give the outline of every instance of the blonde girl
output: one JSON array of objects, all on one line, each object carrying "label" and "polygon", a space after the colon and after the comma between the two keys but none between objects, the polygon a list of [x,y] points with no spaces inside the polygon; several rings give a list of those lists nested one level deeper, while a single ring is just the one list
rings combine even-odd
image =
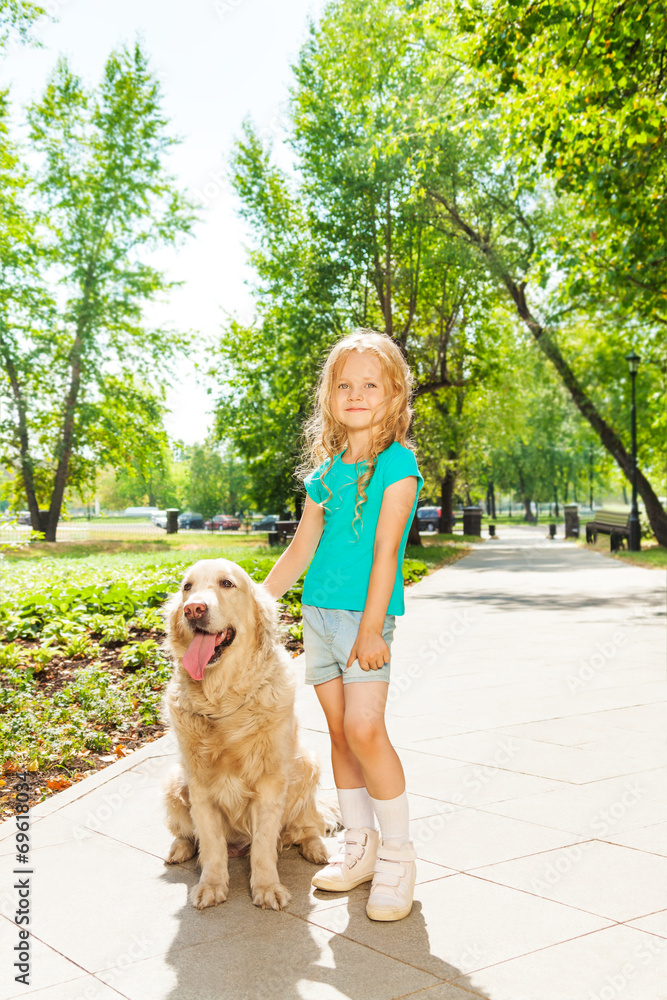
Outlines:
[{"label": "blonde girl", "polygon": [[306,431],[313,471],[305,477],[306,503],[295,537],[264,582],[274,597],[280,598],[309,566],[303,589],[303,625],[307,683],[313,684],[329,728],[333,769],[344,827],[341,852],[313,877],[313,885],[322,890],[345,891],[372,880],[366,914],[373,920],[398,920],[411,911],[415,878],[415,853],[410,839],[408,805],[403,768],[387,734],[384,717],[390,670],[390,651],[396,616],[404,613],[402,559],[423,480],[407,438],[411,415],[410,401],[411,373],[401,351],[389,336],[362,329],[336,342],[322,368],[313,415]]}]

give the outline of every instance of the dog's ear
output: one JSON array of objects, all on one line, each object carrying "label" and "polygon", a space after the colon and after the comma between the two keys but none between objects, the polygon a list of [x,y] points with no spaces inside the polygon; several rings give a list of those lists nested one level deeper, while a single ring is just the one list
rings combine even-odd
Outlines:
[{"label": "dog's ear", "polygon": [[254,583],[251,592],[255,607],[255,619],[257,627],[257,645],[269,652],[273,649],[277,640],[278,608],[277,602],[262,583]]},{"label": "dog's ear", "polygon": [[172,646],[173,639],[182,643],[186,640],[183,628],[181,611],[182,607],[182,595],[179,589],[167,599],[163,605],[161,610],[165,625],[165,639],[163,645],[167,652],[174,653]]}]

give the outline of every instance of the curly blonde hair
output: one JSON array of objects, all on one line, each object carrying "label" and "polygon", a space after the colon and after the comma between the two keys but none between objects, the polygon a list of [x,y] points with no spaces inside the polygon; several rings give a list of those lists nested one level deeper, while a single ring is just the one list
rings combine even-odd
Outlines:
[{"label": "curly blonde hair", "polygon": [[335,343],[323,365],[316,389],[314,410],[304,429],[304,460],[297,471],[302,478],[328,460],[328,464],[321,474],[321,480],[328,493],[324,506],[330,501],[332,493],[323,478],[331,468],[335,458],[347,445],[347,430],[336,418],[333,408],[333,395],[340,371],[353,351],[372,353],[380,362],[384,387],[388,390],[383,402],[387,402],[387,408],[380,425],[376,427],[371,419],[369,454],[358,478],[353,526],[362,516],[362,506],[367,501],[366,489],[376,466],[378,455],[396,441],[407,447],[413,447],[407,436],[412,416],[411,397],[413,377],[408,364],[400,348],[388,335],[361,327]]}]

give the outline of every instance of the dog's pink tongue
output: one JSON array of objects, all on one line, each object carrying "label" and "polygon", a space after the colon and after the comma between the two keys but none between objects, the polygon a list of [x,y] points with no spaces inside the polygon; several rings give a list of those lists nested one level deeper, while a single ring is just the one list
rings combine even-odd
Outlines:
[{"label": "dog's pink tongue", "polygon": [[193,679],[199,681],[203,679],[206,667],[214,651],[215,647],[222,640],[222,634],[212,634],[201,632],[197,632],[183,657],[183,665]]}]

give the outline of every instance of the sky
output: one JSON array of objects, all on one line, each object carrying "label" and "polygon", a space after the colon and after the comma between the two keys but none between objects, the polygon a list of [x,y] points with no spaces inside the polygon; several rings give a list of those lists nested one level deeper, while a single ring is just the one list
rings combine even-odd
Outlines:
[{"label": "sky", "polygon": [[[170,294],[168,303],[149,307],[146,320],[197,331],[209,342],[228,314],[249,321],[254,313],[247,282],[253,277],[245,258],[246,232],[236,213],[237,204],[227,179],[229,156],[245,117],[250,116],[267,139],[272,141],[280,161],[291,69],[306,35],[309,16],[316,18],[324,8],[326,0],[188,0],[40,0],[56,21],[38,23],[33,33],[44,45],[39,49],[14,44],[0,61],[0,88],[9,87],[19,123],[23,105],[40,96],[59,55],[66,54],[72,70],[91,86],[100,81],[107,56],[116,46],[140,39],[163,89],[163,110],[181,141],[169,158],[169,168],[178,181],[202,207],[193,237],[176,250],[165,250],[153,258],[171,279],[184,283]],[[180,368],[179,382],[169,391],[166,425],[170,437],[192,443],[204,440],[209,427],[216,385],[197,380],[196,361],[206,361],[206,352],[195,346],[192,354]]]}]

